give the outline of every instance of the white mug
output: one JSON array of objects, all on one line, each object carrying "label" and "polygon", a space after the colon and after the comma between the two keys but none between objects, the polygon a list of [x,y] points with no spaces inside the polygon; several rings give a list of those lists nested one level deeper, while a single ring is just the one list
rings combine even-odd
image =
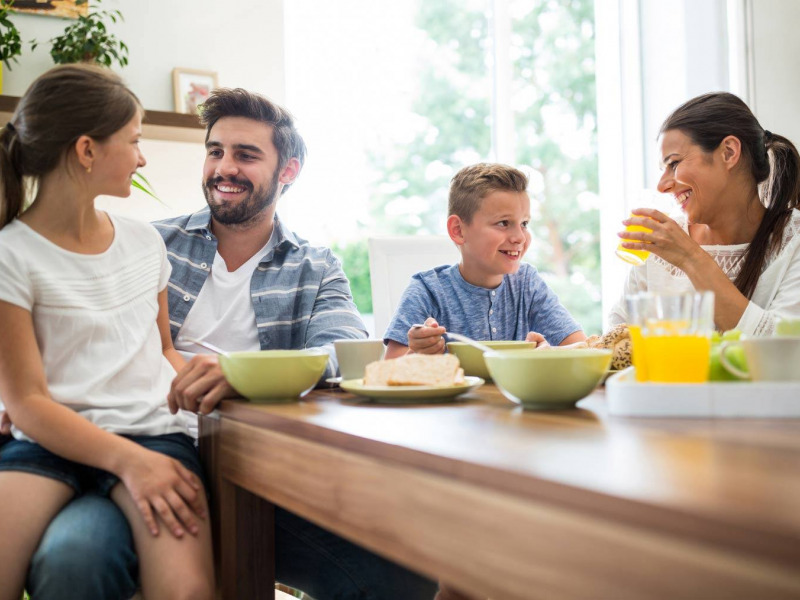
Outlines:
[{"label": "white mug", "polygon": [[365,368],[367,364],[382,359],[384,352],[384,345],[382,340],[366,339],[346,339],[334,341],[334,345],[339,365],[339,370],[343,380],[360,379],[364,377]]},{"label": "white mug", "polygon": [[[743,338],[739,341],[725,342],[720,346],[720,363],[727,370],[738,377],[755,381],[800,381],[800,336],[784,336],[782,337],[753,337]],[[731,347],[740,345],[743,349],[748,368],[747,372],[740,369],[731,363],[725,352]]]}]

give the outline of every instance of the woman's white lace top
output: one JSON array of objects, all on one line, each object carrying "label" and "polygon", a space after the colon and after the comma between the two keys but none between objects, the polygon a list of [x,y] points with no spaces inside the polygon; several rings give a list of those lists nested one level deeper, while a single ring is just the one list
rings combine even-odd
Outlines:
[{"label": "woman's white lace top", "polygon": [[[800,318],[800,234],[800,211],[794,210],[791,218],[784,230],[779,249],[768,257],[751,299],[736,328],[749,335],[771,335],[776,317]],[[644,265],[634,267],[630,270],[622,296],[609,315],[610,326],[627,322],[627,312],[624,300],[625,295],[643,291],[670,293],[692,291],[694,287],[683,271],[657,256],[651,255]],[[707,245],[702,246],[732,282],[741,270],[744,256],[749,244],[733,245]],[[688,225],[684,217],[677,221],[688,234]]]}]

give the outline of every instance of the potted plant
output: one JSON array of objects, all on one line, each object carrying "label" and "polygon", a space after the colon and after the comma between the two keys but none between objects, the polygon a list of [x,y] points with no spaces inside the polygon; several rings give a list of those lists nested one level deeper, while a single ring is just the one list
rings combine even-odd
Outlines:
[{"label": "potted plant", "polygon": [[[17,58],[21,53],[21,40],[19,32],[15,25],[9,18],[8,14],[12,6],[14,0],[0,0],[0,59],[10,71],[11,69],[10,61],[17,62]],[[2,92],[2,70],[0,67],[0,92]]]},{"label": "potted plant", "polygon": [[[128,47],[114,35],[107,31],[107,21],[115,23],[125,20],[119,10],[99,10],[91,9],[86,15],[78,17],[77,21],[67,27],[62,34],[51,39],[51,57],[56,64],[61,64],[83,62],[92,62],[109,67],[116,61],[122,68],[128,64]],[[38,42],[32,41],[32,49],[37,48]],[[77,0],[76,4],[84,4],[88,0]],[[102,0],[94,0],[93,5],[99,5]]]}]

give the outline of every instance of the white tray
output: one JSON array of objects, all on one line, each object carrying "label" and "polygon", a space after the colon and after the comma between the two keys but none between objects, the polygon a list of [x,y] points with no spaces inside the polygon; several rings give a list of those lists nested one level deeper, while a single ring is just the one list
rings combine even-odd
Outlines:
[{"label": "white tray", "polygon": [[791,417],[800,418],[800,382],[716,382],[701,384],[662,383],[636,382],[633,366],[609,377],[605,384],[608,413],[616,416],[705,418],[712,417],[741,418],[776,417]]}]

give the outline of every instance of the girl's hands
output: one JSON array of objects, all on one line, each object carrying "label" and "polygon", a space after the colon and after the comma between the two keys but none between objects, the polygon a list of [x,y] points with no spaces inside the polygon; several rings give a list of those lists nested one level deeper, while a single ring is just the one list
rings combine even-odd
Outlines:
[{"label": "girl's hands", "polygon": [[197,517],[202,519],[206,517],[201,498],[203,487],[198,478],[178,461],[165,455],[141,448],[141,454],[127,464],[120,474],[120,479],[130,493],[146,524],[152,535],[156,536],[160,533],[156,515],[160,516],[169,531],[177,538],[181,538],[187,530],[193,535],[197,535],[198,531]]},{"label": "girl's hands", "polygon": [[7,413],[4,411],[0,413],[0,434],[5,435],[11,435],[11,429],[12,423]]},{"label": "girl's hands", "polygon": [[408,330],[408,345],[411,352],[423,354],[440,354],[444,352],[445,348],[445,341],[442,336],[446,333],[446,329],[440,326],[432,316],[426,319],[423,327],[413,326]]},{"label": "girl's hands", "polygon": [[705,255],[701,247],[672,219],[663,213],[654,209],[642,208],[633,210],[634,215],[622,222],[625,226],[632,225],[638,225],[653,230],[649,232],[640,232],[622,231],[617,234],[621,239],[634,241],[623,241],[621,244],[623,248],[648,251],[660,257],[676,267],[685,271],[688,266],[701,255]]}]

